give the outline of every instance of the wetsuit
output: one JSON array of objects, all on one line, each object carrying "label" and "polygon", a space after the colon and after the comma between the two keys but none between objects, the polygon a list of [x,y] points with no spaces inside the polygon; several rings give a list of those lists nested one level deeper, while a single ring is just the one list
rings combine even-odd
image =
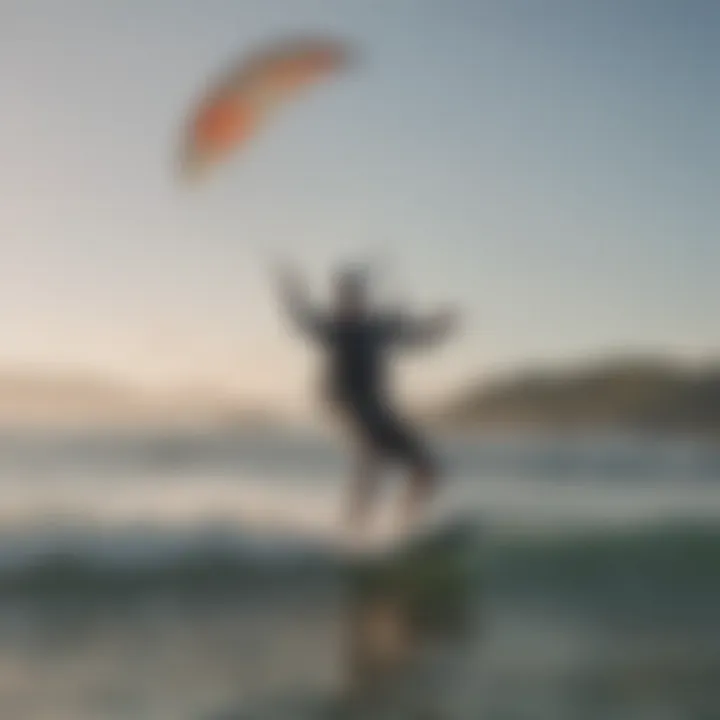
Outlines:
[{"label": "wetsuit", "polygon": [[354,319],[339,319],[319,316],[296,300],[287,304],[297,324],[326,350],[328,363],[326,382],[326,391],[331,401],[343,414],[361,443],[373,453],[408,464],[419,471],[430,473],[434,470],[434,461],[428,448],[418,435],[391,409],[386,384],[386,367],[391,351],[397,348],[430,344],[444,333],[444,329],[433,325],[392,316],[371,316]]}]

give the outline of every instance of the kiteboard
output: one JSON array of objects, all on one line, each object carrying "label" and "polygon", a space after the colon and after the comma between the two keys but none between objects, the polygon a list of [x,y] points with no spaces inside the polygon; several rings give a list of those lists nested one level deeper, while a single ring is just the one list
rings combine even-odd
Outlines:
[{"label": "kiteboard", "polygon": [[463,627],[472,603],[473,588],[477,585],[477,564],[479,544],[479,525],[476,520],[468,518],[453,518],[413,531],[389,545],[367,552],[355,552],[349,559],[346,569],[346,577],[349,590],[359,602],[372,602],[376,599],[391,598],[402,605],[407,613],[425,628],[434,627],[440,628]]}]

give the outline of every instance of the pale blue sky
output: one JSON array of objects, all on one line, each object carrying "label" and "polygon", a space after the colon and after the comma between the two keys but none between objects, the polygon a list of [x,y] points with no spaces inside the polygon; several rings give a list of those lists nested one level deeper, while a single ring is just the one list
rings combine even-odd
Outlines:
[{"label": "pale blue sky", "polygon": [[[436,390],[510,366],[624,350],[663,351],[702,357],[720,350],[720,283],[720,222],[716,208],[720,181],[720,3],[691,0],[493,0],[253,0],[45,0],[5,0],[0,11],[0,86],[3,96],[0,179],[0,308],[0,365],[27,363],[87,368],[152,382],[225,384],[277,404],[301,401],[308,359],[302,346],[285,336],[266,282],[265,263],[272,251],[291,254],[320,285],[326,267],[364,248],[386,251],[403,292],[427,306],[449,299],[468,311],[464,337],[412,370],[411,381]],[[327,32],[354,42],[362,57],[357,69],[302,98],[206,186],[190,192],[174,183],[173,158],[185,113],[208,78],[240,53],[296,32]]]}]

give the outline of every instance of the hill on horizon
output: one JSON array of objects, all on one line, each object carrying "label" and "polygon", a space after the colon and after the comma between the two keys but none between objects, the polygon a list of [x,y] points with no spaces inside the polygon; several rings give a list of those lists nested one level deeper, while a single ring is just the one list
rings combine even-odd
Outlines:
[{"label": "hill on horizon", "polygon": [[42,369],[25,369],[7,368],[0,370],[0,425],[6,426],[123,425],[168,425],[187,424],[230,425],[272,423],[274,414],[258,408],[234,394],[194,387],[153,391],[98,374],[79,371],[46,371]]},{"label": "hill on horizon", "polygon": [[534,370],[469,388],[445,406],[441,414],[444,422],[454,427],[515,426],[549,428],[585,428],[703,433],[717,435],[720,431],[720,361],[694,367],[662,358],[626,358],[600,361],[542,370]]}]

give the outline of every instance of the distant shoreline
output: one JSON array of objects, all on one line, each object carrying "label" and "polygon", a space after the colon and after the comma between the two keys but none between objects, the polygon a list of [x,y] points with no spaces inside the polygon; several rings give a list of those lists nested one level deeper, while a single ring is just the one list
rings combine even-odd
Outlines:
[{"label": "distant shoreline", "polygon": [[[720,361],[695,368],[662,357],[643,359],[615,359],[526,372],[469,385],[429,412],[416,413],[433,432],[481,436],[620,434],[687,437],[720,441]],[[207,432],[307,430],[323,435],[327,430],[325,418],[309,414],[307,419],[293,417],[247,402],[236,395],[192,389],[177,392],[151,393],[92,376],[0,371],[0,432],[37,429],[122,431],[190,431]]]}]

